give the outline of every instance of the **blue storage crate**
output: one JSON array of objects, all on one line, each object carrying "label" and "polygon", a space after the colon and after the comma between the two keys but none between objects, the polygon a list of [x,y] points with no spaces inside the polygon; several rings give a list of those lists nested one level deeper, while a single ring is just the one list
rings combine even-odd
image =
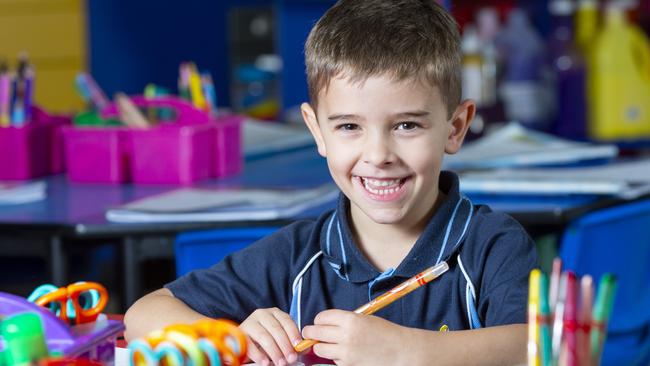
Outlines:
[{"label": "blue storage crate", "polygon": [[263,237],[272,233],[278,229],[277,227],[249,227],[247,228],[231,228],[212,230],[188,232],[179,234],[176,239],[175,246],[176,274],[180,276],[194,269],[210,267],[218,262],[227,255],[243,248],[249,245]]},{"label": "blue storage crate", "polygon": [[614,305],[609,322],[607,336],[601,365],[648,365],[650,361],[650,200],[646,199],[600,210],[584,215],[569,225],[562,239],[560,254],[566,268],[573,270],[579,275],[591,274],[596,284],[604,273],[610,272],[616,275],[618,283]]}]

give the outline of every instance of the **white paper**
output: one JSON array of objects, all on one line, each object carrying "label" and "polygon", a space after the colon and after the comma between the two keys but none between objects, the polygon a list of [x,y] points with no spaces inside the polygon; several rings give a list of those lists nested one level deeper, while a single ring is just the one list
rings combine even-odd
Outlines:
[{"label": "white paper", "polygon": [[457,154],[445,156],[443,168],[456,170],[544,166],[556,166],[573,164],[584,161],[615,158],[618,154],[618,148],[614,145],[605,145],[579,142],[563,139],[547,134],[525,128],[518,123],[512,122],[477,140],[465,144]]},{"label": "white paper", "polygon": [[333,184],[327,184],[311,189],[242,189],[236,190],[185,188],[150,197],[121,206],[107,211],[106,216],[107,220],[114,222],[180,222],[213,221],[268,220],[293,217],[306,210],[336,199],[339,193],[338,188]]},{"label": "white paper", "polygon": [[517,169],[507,169],[479,172],[469,172],[460,175],[460,185],[461,191],[468,193],[509,194],[536,194],[543,195],[566,194],[593,194],[612,195],[627,199],[632,199],[650,192],[650,158],[610,163],[604,165],[558,168]]}]

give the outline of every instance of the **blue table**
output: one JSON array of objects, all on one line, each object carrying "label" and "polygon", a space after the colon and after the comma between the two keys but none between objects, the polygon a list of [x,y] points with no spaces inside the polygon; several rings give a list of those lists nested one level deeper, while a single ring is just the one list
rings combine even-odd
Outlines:
[{"label": "blue table", "polygon": [[[53,283],[61,285],[66,283],[66,268],[65,241],[75,239],[117,239],[122,245],[125,276],[125,306],[130,304],[139,296],[140,277],[138,269],[138,247],[143,239],[154,236],[158,237],[166,235],[173,238],[179,232],[190,230],[232,227],[279,226],[286,224],[291,220],[261,221],[124,224],[107,222],[104,215],[107,209],[125,204],[134,200],[176,189],[179,186],[148,186],[96,184],[81,184],[68,182],[65,175],[47,177],[47,199],[38,202],[12,206],[0,206],[0,227],[6,232],[28,232],[33,235],[39,235],[50,244],[50,263]],[[313,187],[331,181],[325,160],[319,156],[315,148],[311,147],[247,161],[242,174],[217,180],[208,180],[197,183],[196,187],[252,188],[256,187],[283,188],[304,188]],[[570,197],[551,198],[527,197],[469,196],[476,203],[487,203],[494,209],[510,213],[527,228],[563,226],[570,220],[588,210],[608,202],[594,197]],[[334,207],[334,201],[301,214],[301,218],[314,217],[327,208]]]}]

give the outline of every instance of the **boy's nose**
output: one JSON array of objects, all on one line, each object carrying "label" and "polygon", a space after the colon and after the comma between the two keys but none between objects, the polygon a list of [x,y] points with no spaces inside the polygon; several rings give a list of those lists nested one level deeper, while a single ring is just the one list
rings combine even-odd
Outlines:
[{"label": "boy's nose", "polygon": [[363,154],[362,158],[365,163],[377,166],[383,166],[392,164],[395,160],[395,156],[392,149],[390,142],[385,136],[373,136],[367,138],[363,147]]}]

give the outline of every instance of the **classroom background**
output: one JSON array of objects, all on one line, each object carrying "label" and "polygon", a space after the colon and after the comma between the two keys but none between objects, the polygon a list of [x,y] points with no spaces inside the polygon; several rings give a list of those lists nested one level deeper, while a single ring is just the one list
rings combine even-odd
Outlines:
[{"label": "classroom background", "polygon": [[[297,106],[308,100],[302,46],[313,23],[333,4],[333,0],[202,0],[170,1],[0,0],[0,269],[0,291],[26,296],[41,283],[63,285],[84,279],[102,283],[110,290],[109,312],[122,313],[135,299],[188,271],[209,264],[296,219],[310,218],[333,205],[335,193],[324,161],[318,157]],[[621,344],[650,353],[650,87],[650,0],[440,0],[458,21],[462,33],[464,97],[477,101],[478,113],[461,154],[448,158],[445,168],[461,173],[461,189],[474,201],[514,215],[538,243],[541,270],[550,273],[554,256],[579,275],[615,273],[619,286],[609,330],[628,337]]]}]

